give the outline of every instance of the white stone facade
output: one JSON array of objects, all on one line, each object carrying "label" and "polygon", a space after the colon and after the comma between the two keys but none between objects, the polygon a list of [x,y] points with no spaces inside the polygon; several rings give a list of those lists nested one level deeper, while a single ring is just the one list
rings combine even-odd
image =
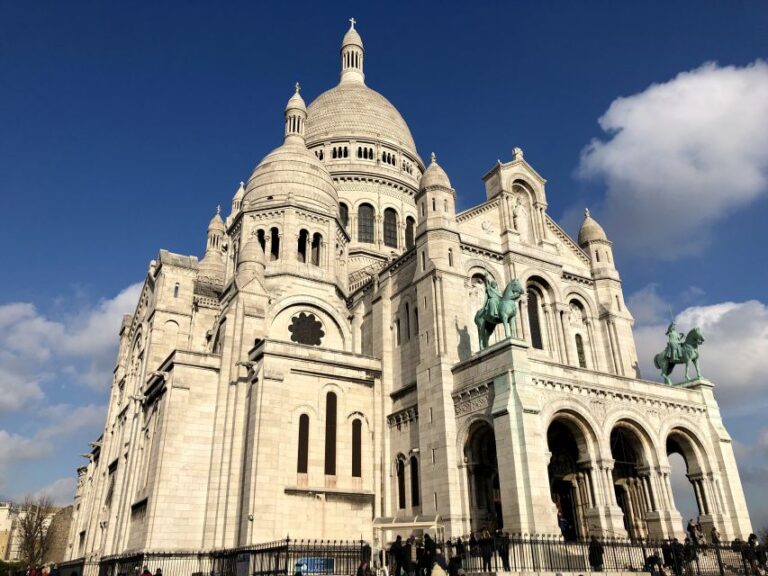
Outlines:
[{"label": "white stone facade", "polygon": [[[671,387],[639,379],[630,311],[626,308],[610,242],[589,214],[575,242],[548,216],[545,182],[516,148],[510,162],[498,162],[484,177],[488,201],[457,214],[450,180],[434,159],[425,168],[404,120],[389,102],[364,84],[362,39],[352,28],[343,39],[341,83],[306,107],[297,89],[285,110],[285,142],[266,157],[236,192],[226,221],[217,213],[210,224],[204,259],[162,251],[150,267],[135,313],[124,318],[105,431],[93,445],[90,462],[80,470],[68,557],[94,559],[127,551],[225,549],[283,538],[365,538],[379,544],[392,535],[374,529],[377,518],[435,516],[448,537],[493,524],[513,533],[587,535],[667,536],[680,531],[681,522],[670,491],[668,452],[680,452],[685,457],[705,525],[716,524],[725,538],[748,535],[751,527],[731,444],[707,380]],[[480,353],[473,314],[485,301],[480,279],[487,274],[502,288],[516,277],[526,289],[515,320],[517,339],[505,340],[499,326],[488,348]]]}]

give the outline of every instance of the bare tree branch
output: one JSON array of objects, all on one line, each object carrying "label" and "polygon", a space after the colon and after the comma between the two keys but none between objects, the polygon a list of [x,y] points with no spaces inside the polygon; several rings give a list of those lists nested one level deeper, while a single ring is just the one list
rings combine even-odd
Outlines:
[{"label": "bare tree branch", "polygon": [[20,556],[28,565],[41,565],[50,546],[51,540],[48,529],[55,509],[50,498],[46,496],[35,497],[29,496],[25,498],[18,516],[18,535],[20,546]]}]

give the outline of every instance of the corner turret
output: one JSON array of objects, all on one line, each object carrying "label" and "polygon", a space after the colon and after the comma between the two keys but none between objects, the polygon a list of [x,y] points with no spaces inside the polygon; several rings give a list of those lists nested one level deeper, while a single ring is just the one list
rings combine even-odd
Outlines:
[{"label": "corner turret", "polygon": [[205,281],[215,284],[223,284],[225,280],[226,270],[226,262],[224,253],[226,249],[226,228],[220,214],[221,210],[219,205],[215,215],[210,222],[207,231],[207,243],[205,256],[200,262],[198,274],[198,280]]},{"label": "corner turret", "polygon": [[608,238],[603,228],[592,216],[588,208],[585,211],[584,220],[578,234],[578,242],[581,248],[589,255],[591,262],[591,268],[595,279],[606,278],[618,279],[619,277],[614,264],[612,249],[612,242]]}]

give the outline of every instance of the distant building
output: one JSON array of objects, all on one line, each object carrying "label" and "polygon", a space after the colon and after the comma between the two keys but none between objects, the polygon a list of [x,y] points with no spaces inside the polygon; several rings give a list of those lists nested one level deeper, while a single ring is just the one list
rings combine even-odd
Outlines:
[{"label": "distant building", "polygon": [[[20,521],[25,518],[28,512],[23,506],[8,502],[0,502],[0,559],[11,562],[22,560],[21,551]],[[47,532],[55,518],[59,516],[61,512],[70,509],[70,515],[63,514],[58,522],[56,541],[60,549],[66,546],[61,543],[63,533],[68,534],[71,517],[71,507],[63,509],[54,508],[47,515],[43,522],[43,529]],[[57,562],[63,560],[63,549],[55,559],[49,562]],[[50,552],[46,560],[54,556]]]},{"label": "distant building", "polygon": [[[218,211],[209,223],[203,260],[162,250],[150,265],[135,312],[124,318],[103,436],[93,443],[88,464],[80,469],[67,557],[93,560],[128,551],[226,549],[284,538],[364,538],[377,545],[421,527],[454,537],[487,525],[516,533],[585,538],[591,535],[654,537],[681,535],[682,527],[671,489],[669,453],[683,454],[705,534],[715,524],[725,538],[746,537],[752,530],[732,447],[708,381],[668,386],[640,379],[632,325],[609,238],[595,219],[586,214],[577,239],[570,238],[549,215],[545,180],[516,148],[511,159],[493,163],[483,178],[487,200],[458,213],[455,189],[434,156],[424,164],[402,115],[385,97],[365,85],[363,40],[352,26],[341,43],[341,81],[306,107],[297,87],[284,110],[284,142],[265,157],[236,192],[226,219]],[[487,280],[502,290],[515,278],[524,291],[513,323],[518,339],[506,339],[500,326],[480,352],[474,313],[485,305]],[[488,109],[489,121],[516,111]]]}]

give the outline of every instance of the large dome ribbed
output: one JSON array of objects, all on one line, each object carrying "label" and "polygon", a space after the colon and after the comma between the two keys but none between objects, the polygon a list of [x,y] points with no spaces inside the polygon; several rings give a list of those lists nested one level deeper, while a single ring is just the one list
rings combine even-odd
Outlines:
[{"label": "large dome ribbed", "polygon": [[418,159],[414,141],[407,124],[395,107],[382,95],[359,82],[342,83],[320,95],[309,107],[306,128],[306,140],[308,145],[338,137],[365,137],[379,141],[387,142],[403,148]]}]

